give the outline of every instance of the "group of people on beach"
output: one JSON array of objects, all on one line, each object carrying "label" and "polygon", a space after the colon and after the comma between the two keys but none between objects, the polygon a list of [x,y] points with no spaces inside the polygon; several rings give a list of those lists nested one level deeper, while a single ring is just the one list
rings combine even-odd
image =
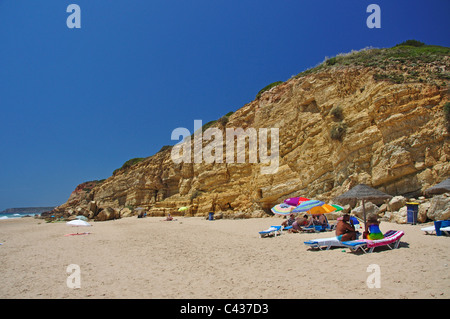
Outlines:
[{"label": "group of people on beach", "polygon": [[[360,234],[355,228],[353,222],[350,218],[350,214],[344,214],[341,220],[339,220],[336,226],[336,235],[339,241],[348,241],[357,239]],[[370,215],[367,220],[365,224],[365,228],[361,238],[365,239],[374,240],[385,238],[379,227],[380,223],[375,215]]]},{"label": "group of people on beach", "polygon": [[[288,231],[296,233],[305,229],[307,229],[314,225],[315,226],[319,225],[325,228],[328,224],[327,218],[322,214],[309,216],[306,214],[299,217],[295,217],[295,214],[290,214],[288,219],[282,222],[283,227],[293,226]],[[353,221],[350,217],[350,214],[346,213],[341,219],[339,219],[335,227],[335,233],[339,241],[348,241],[357,239],[360,234],[355,227]],[[379,226],[380,223],[375,215],[370,215],[367,220],[362,237],[365,239],[375,240],[384,238]]]},{"label": "group of people on beach", "polygon": [[291,226],[293,227],[288,230],[291,232],[296,232],[294,233],[301,231],[305,228],[307,228],[313,226],[322,226],[326,227],[328,225],[328,221],[324,215],[323,214],[315,215],[310,216],[309,218],[307,214],[296,218],[294,214],[290,214],[288,219],[282,222],[282,226],[286,227]]}]

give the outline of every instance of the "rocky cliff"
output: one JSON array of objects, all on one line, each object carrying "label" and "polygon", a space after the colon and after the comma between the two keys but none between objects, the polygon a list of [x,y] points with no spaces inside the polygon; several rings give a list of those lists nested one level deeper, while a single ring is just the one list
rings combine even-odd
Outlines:
[{"label": "rocky cliff", "polygon": [[[288,197],[303,196],[328,201],[359,183],[365,183],[392,195],[417,196],[424,190],[450,176],[450,155],[449,134],[443,108],[448,101],[449,49],[425,51],[404,47],[414,53],[400,54],[392,49],[372,49],[330,59],[313,69],[303,73],[260,94],[258,98],[211,125],[225,134],[227,128],[259,129],[264,128],[278,128],[279,136],[278,170],[272,174],[262,174],[261,170],[266,164],[250,163],[248,156],[244,163],[231,163],[223,153],[223,163],[174,163],[171,156],[173,148],[164,148],[158,153],[126,169],[117,171],[114,175],[95,186],[88,192],[78,192],[57,209],[61,212],[78,207],[87,207],[93,200],[99,209],[109,207],[117,209],[142,207],[148,210],[149,214],[158,215],[176,211],[181,206],[188,206],[187,215],[204,216],[211,211],[217,214],[247,217],[261,216],[269,212],[271,207]],[[192,127],[192,123],[186,123],[186,127]]]}]

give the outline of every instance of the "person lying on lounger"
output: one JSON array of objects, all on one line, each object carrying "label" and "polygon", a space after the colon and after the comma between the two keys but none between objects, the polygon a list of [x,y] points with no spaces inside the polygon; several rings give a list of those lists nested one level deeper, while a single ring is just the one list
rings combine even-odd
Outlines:
[{"label": "person lying on lounger", "polygon": [[355,240],[357,236],[357,231],[356,231],[352,220],[350,220],[350,215],[348,214],[344,214],[343,219],[339,221],[338,222],[336,226],[336,235],[339,241],[346,241]]}]

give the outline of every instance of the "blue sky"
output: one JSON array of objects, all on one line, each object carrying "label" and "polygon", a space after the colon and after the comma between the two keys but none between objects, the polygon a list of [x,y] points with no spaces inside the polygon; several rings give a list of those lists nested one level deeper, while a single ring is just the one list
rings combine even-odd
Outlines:
[{"label": "blue sky", "polygon": [[[205,123],[237,109],[254,99],[257,92],[269,83],[288,80],[291,76],[316,65],[328,57],[366,47],[390,47],[408,39],[416,39],[431,44],[450,46],[449,25],[450,0],[413,1],[347,0],[281,0],[277,1],[257,0],[48,0],[0,0],[0,208],[59,205],[65,202],[75,187],[84,181],[107,178],[129,158],[153,156],[163,145],[176,143],[169,138],[176,127],[186,127],[192,131],[194,119],[201,119]],[[77,3],[81,9],[81,29],[69,29],[66,24],[68,4]],[[368,29],[366,8],[373,2],[381,7],[381,29]]]}]

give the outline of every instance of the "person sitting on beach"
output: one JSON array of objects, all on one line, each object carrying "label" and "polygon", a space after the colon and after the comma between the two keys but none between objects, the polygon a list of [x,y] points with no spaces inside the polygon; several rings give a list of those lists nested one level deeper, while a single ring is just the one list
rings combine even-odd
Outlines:
[{"label": "person sitting on beach", "polygon": [[302,217],[298,217],[292,225],[292,229],[288,230],[291,232],[295,232],[294,233],[298,232],[302,230],[302,227],[306,226],[308,223],[308,215],[306,214]]},{"label": "person sitting on beach", "polygon": [[352,220],[350,220],[350,215],[345,213],[342,219],[343,220],[338,221],[337,225],[336,226],[336,235],[339,241],[344,241],[355,240],[357,232],[356,231]]},{"label": "person sitting on beach", "polygon": [[320,214],[322,215],[319,215],[317,219],[317,223],[318,225],[326,227],[328,225],[328,221],[324,214]]},{"label": "person sitting on beach", "polygon": [[173,218],[169,212],[168,215],[164,221],[172,221],[173,219]]},{"label": "person sitting on beach", "polygon": [[295,216],[294,214],[290,214],[288,219],[282,222],[282,224],[281,224],[283,227],[292,226],[292,225],[295,221]]},{"label": "person sitting on beach", "polygon": [[323,224],[323,214],[320,215],[314,214],[309,219],[306,225],[304,226],[309,227],[313,226],[318,225],[322,226]]},{"label": "person sitting on beach", "polygon": [[365,231],[363,234],[363,238],[369,239],[370,240],[383,239],[384,237],[383,233],[380,230],[379,225],[379,221],[378,221],[376,216],[374,215],[370,215],[367,220],[367,222],[365,226]]}]

